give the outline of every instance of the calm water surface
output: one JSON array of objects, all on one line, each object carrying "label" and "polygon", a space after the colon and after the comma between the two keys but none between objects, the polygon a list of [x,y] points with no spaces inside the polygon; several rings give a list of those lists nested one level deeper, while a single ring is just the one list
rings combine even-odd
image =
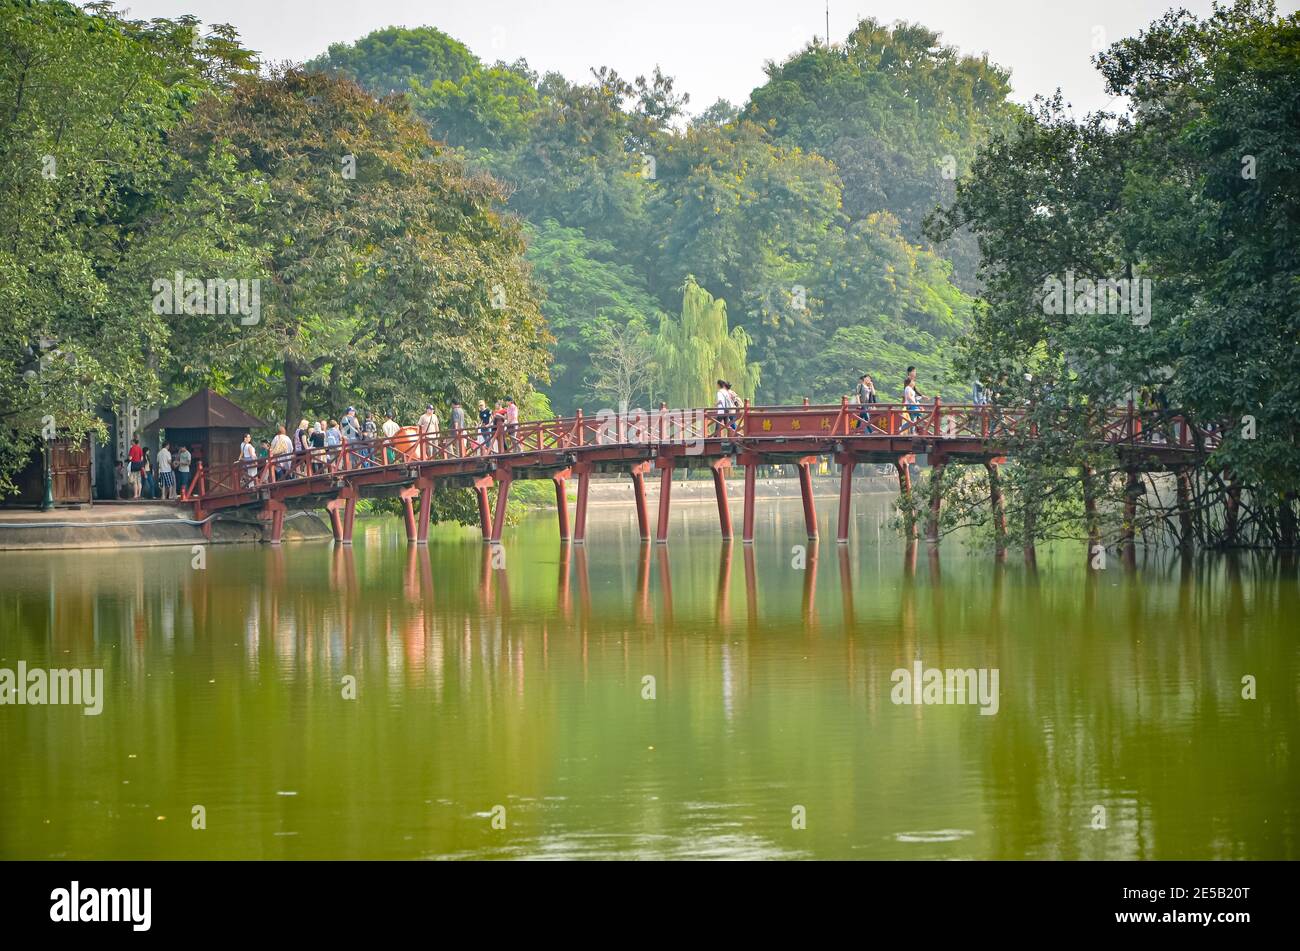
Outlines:
[{"label": "calm water surface", "polygon": [[[1036,576],[948,539],[937,562],[884,526],[893,497],[863,498],[848,550],[824,542],[796,568],[803,532],[798,503],[764,503],[754,550],[721,544],[712,505],[677,506],[668,549],[640,546],[630,510],[594,508],[586,550],[560,547],[552,515],[533,515],[505,538],[503,566],[470,530],[438,529],[426,550],[409,548],[397,520],[360,522],[354,551],[319,543],[211,547],[198,571],[187,549],[0,554],[0,667],[103,667],[106,699],[98,718],[71,707],[0,706],[0,858],[607,858],[1299,858],[1300,771],[1294,749],[1300,730],[1297,569],[1271,558],[1148,558],[1135,574],[1087,572],[1079,545],[1041,552]],[[975,705],[894,705],[891,673],[920,659],[925,667],[999,669],[999,712],[987,716]],[[1243,676],[1256,677],[1258,700],[1241,699]],[[205,807],[207,829],[190,827],[195,804]],[[344,699],[344,677],[356,677],[356,699]]]}]

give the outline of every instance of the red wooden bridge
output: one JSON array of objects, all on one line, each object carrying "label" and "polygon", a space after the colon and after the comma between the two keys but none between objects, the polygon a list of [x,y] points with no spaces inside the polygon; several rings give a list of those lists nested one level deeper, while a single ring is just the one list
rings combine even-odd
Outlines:
[{"label": "red wooden bridge", "polygon": [[[758,465],[787,464],[797,468],[808,537],[818,537],[810,466],[826,455],[841,466],[837,541],[848,541],[853,470],[862,463],[893,464],[903,493],[911,492],[911,467],[921,453],[935,470],[950,464],[983,464],[989,470],[995,512],[1002,508],[997,469],[1018,443],[1038,435],[1024,409],[935,402],[917,409],[898,404],[871,404],[866,420],[857,404],[744,406],[721,418],[718,410],[603,412],[594,418],[584,416],[428,433],[407,426],[393,437],[197,469],[183,500],[193,503],[197,520],[230,509],[254,510],[266,524],[265,538],[278,545],[287,508],[326,508],[337,543],[352,542],[356,503],[362,497],[398,496],[402,501],[409,541],[426,543],[435,488],[472,488],[476,493],[484,541],[499,543],[512,482],[522,479],[550,479],[555,485],[560,539],[584,543],[590,479],[595,473],[623,473],[631,477],[641,539],[651,538],[644,480],[656,469],[660,473],[656,541],[667,542],[673,471],[681,468],[711,470],[723,538],[733,534],[725,475],[734,466],[744,467],[743,541],[753,541],[755,477]],[[1218,441],[1215,433],[1195,428],[1175,413],[1136,410],[1131,406],[1108,409],[1100,437],[1116,448],[1123,465],[1133,473],[1191,466]],[[566,490],[571,478],[577,478],[576,509],[571,529]],[[929,533],[936,538],[940,499],[936,491],[931,498]],[[488,489],[497,487],[494,510]]]}]

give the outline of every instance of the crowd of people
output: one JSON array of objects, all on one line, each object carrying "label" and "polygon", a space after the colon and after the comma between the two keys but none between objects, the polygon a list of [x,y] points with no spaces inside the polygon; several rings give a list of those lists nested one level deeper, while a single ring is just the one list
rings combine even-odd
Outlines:
[{"label": "crowd of people", "polygon": [[250,432],[244,435],[236,462],[243,467],[242,479],[246,487],[267,476],[263,461],[270,459],[276,481],[319,474],[340,468],[364,468],[395,464],[403,459],[402,440],[395,439],[405,430],[411,431],[408,449],[427,459],[436,451],[457,455],[518,450],[519,408],[514,398],[506,398],[489,407],[485,399],[477,402],[477,425],[472,425],[462,403],[455,399],[451,404],[448,435],[454,438],[442,440],[442,420],[433,404],[428,404],[413,428],[400,425],[392,414],[360,413],[352,406],[339,418],[311,421],[303,417],[290,435],[286,426],[279,425],[274,436],[256,445]]},{"label": "crowd of people", "polygon": [[[857,406],[857,427],[862,435],[882,434],[887,431],[879,424],[879,417],[874,416],[870,406],[879,402],[877,390],[871,375],[864,372],[855,386],[853,401]],[[915,366],[908,366],[902,389],[903,419],[899,426],[899,435],[906,432],[921,433],[921,422],[925,415],[920,405],[925,398],[917,381],[917,371]]]},{"label": "crowd of people", "polygon": [[189,485],[193,460],[189,447],[180,444],[174,451],[170,442],[164,442],[155,456],[148,447],[141,445],[138,437],[133,439],[126,458],[117,460],[115,468],[115,488],[117,497],[123,499],[150,499],[173,500],[180,498]]}]

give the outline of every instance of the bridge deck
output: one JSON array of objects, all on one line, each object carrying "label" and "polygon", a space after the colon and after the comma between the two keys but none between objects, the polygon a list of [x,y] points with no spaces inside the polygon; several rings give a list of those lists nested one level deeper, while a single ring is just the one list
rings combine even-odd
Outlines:
[{"label": "bridge deck", "polygon": [[[565,482],[575,474],[579,480],[575,542],[584,538],[588,479],[595,472],[620,472],[632,476],[642,537],[649,538],[643,479],[651,469],[661,470],[659,541],[665,541],[672,470],[679,468],[712,469],[724,535],[731,535],[724,471],[735,463],[746,469],[745,541],[752,540],[753,476],[756,465],[786,463],[798,466],[811,535],[816,532],[807,467],[819,456],[830,455],[842,466],[840,536],[846,538],[848,489],[854,467],[861,463],[892,463],[899,467],[900,489],[910,492],[910,464],[921,453],[935,466],[957,463],[997,465],[1020,444],[1038,437],[1024,410],[981,405],[935,403],[912,409],[898,404],[874,404],[865,408],[843,401],[836,405],[746,406],[722,417],[717,410],[601,412],[595,418],[583,416],[429,433],[406,427],[391,438],[210,467],[200,464],[186,496],[200,518],[223,509],[254,506],[269,523],[271,541],[278,542],[286,506],[323,506],[330,512],[337,540],[349,543],[357,498],[399,495],[403,500],[411,540],[425,541],[434,485],[476,490],[485,540],[499,540],[510,483],[521,478],[554,480],[563,539],[569,537]],[[1150,470],[1190,465],[1217,442],[1214,433],[1194,428],[1178,415],[1134,411],[1131,407],[1108,410],[1101,432],[1102,443],[1115,447],[1127,468]],[[498,487],[496,512],[489,511],[488,488]]]}]

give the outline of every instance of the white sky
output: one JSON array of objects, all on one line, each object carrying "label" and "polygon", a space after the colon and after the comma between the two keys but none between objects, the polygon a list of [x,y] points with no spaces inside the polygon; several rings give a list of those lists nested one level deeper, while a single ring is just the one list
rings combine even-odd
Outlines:
[{"label": "white sky", "polygon": [[[324,51],[331,42],[350,42],[381,27],[432,25],[460,40],[486,62],[524,57],[536,72],[557,70],[571,79],[586,80],[590,66],[610,65],[627,78],[648,73],[657,63],[691,99],[688,109],[696,113],[721,97],[740,105],[764,79],[763,62],[786,57],[814,34],[825,35],[825,0],[406,0],[118,0],[134,18],[173,17],[189,13],[206,23],[229,22],[264,59],[302,61]],[[834,41],[841,41],[861,15],[887,22],[902,19],[918,22],[943,34],[943,41],[973,55],[987,52],[991,60],[1011,70],[1015,98],[1021,101],[1061,88],[1078,113],[1108,106],[1102,83],[1089,61],[1096,41],[1112,42],[1142,28],[1172,6],[1182,6],[1202,17],[1212,8],[1209,0],[1095,0],[1089,4],[1059,0],[830,0],[830,31]],[[1281,0],[1278,9],[1286,14],[1297,10],[1296,0]]]}]

